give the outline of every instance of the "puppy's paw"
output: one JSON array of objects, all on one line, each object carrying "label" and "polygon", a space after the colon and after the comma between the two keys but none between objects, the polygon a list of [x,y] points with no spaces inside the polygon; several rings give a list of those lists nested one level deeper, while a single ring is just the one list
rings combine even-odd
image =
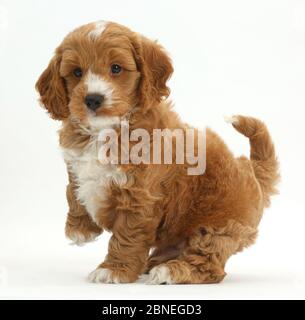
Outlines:
[{"label": "puppy's paw", "polygon": [[122,267],[114,266],[109,263],[102,263],[97,269],[90,273],[88,279],[90,282],[99,283],[131,283],[137,281],[139,275],[131,269],[123,265]]},{"label": "puppy's paw", "polygon": [[82,232],[76,229],[70,229],[68,233],[66,230],[66,237],[72,241],[71,245],[75,245],[82,246],[89,242],[95,241],[96,239],[99,235],[99,233],[93,232]]},{"label": "puppy's paw", "polygon": [[90,282],[97,283],[120,283],[120,280],[116,277],[114,276],[112,271],[108,269],[104,268],[97,268],[97,269],[90,273],[88,277],[88,279]]},{"label": "puppy's paw", "polygon": [[172,284],[174,283],[170,275],[170,273],[169,268],[165,265],[160,265],[151,269],[148,275],[148,280],[147,278],[146,284]]},{"label": "puppy's paw", "polygon": [[224,116],[224,120],[228,123],[233,125],[238,123],[239,121],[238,116]]}]

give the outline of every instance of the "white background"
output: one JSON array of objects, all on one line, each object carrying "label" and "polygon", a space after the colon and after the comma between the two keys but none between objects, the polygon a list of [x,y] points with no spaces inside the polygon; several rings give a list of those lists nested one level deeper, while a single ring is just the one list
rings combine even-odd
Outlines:
[{"label": "white background", "polygon": [[[0,0],[0,194],[0,298],[86,298],[90,299],[123,298],[137,299],[172,298],[219,299],[252,298],[256,299],[305,298],[304,228],[305,224],[304,186],[305,58],[305,2],[300,0],[212,1],[179,1],[175,0],[133,1],[98,0],[68,1]],[[99,285],[86,282],[86,277],[102,260],[106,252],[108,236],[104,234],[98,241],[81,248],[70,246],[64,236],[64,225],[67,208],[65,197],[67,174],[58,146],[57,133],[60,123],[51,120],[38,105],[34,84],[50,59],[55,48],[67,33],[79,25],[100,19],[116,21],[161,42],[173,58],[175,72],[170,82],[177,112],[187,121],[199,127],[210,126],[222,136],[236,155],[249,154],[248,141],[223,121],[223,116],[239,113],[258,117],[266,122],[274,139],[281,164],[282,181],[279,196],[274,198],[261,223],[259,237],[255,246],[231,258],[227,266],[228,277],[219,285],[148,286],[141,283],[124,285]]]}]

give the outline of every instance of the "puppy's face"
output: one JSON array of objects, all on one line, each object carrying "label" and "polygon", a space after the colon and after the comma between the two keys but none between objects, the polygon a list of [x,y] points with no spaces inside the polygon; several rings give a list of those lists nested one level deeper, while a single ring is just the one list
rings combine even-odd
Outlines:
[{"label": "puppy's face", "polygon": [[98,120],[113,117],[122,117],[132,108],[136,106],[143,108],[143,112],[161,101],[163,97],[168,96],[169,92],[166,82],[173,71],[170,60],[161,47],[157,44],[139,35],[120,25],[113,23],[99,22],[83,26],[70,33],[56,50],[55,54],[48,67],[42,74],[37,82],[36,87],[40,94],[41,101],[53,118],[63,120],[69,117],[76,119],[82,123],[89,126]]}]

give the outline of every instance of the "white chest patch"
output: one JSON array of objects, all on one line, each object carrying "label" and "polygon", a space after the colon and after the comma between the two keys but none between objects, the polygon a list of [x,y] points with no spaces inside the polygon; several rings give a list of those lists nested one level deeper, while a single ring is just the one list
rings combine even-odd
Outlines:
[{"label": "white chest patch", "polygon": [[80,151],[72,149],[63,148],[63,154],[69,170],[73,175],[77,186],[76,193],[77,200],[84,206],[94,221],[98,223],[96,220],[96,215],[105,200],[107,200],[107,190],[109,187],[110,183],[114,183],[118,185],[123,185],[127,182],[127,178],[124,172],[123,173],[117,165],[109,164],[102,164],[98,158],[98,148],[97,135],[86,147],[85,149]]}]

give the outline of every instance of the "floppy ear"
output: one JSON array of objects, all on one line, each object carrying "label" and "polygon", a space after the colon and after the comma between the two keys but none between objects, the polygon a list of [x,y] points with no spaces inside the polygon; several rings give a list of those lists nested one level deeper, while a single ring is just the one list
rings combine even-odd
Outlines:
[{"label": "floppy ear", "polygon": [[170,90],[167,86],[166,83],[173,72],[172,62],[162,47],[156,42],[154,42],[144,37],[141,37],[138,49],[138,65],[141,75],[139,86],[139,102],[146,109],[156,104],[160,103],[162,99],[169,96]]},{"label": "floppy ear", "polygon": [[60,75],[59,71],[60,67],[60,62],[61,60],[59,54],[56,54],[52,59],[49,64],[47,68],[41,75],[36,84],[36,89],[40,95],[40,102],[47,110],[50,113],[51,117],[57,120],[61,120],[65,119],[69,116],[68,99],[67,93],[64,80]]}]

